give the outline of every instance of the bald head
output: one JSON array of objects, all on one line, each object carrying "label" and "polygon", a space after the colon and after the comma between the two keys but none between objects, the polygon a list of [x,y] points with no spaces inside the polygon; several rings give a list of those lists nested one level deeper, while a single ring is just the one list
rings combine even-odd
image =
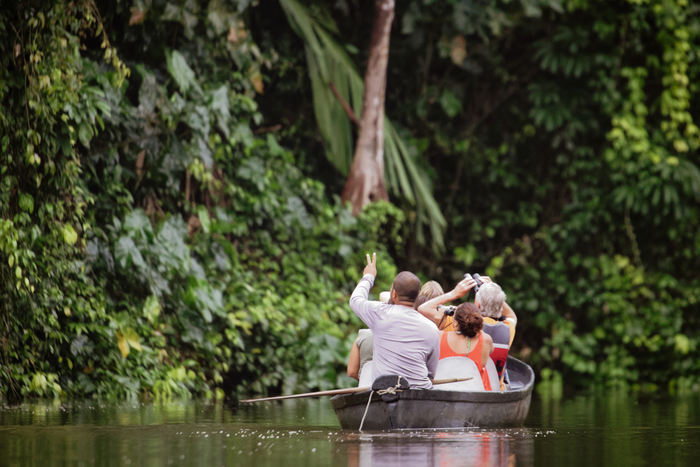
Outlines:
[{"label": "bald head", "polygon": [[421,283],[420,279],[414,274],[408,271],[402,271],[395,277],[392,288],[398,295],[398,301],[404,301],[413,303],[417,297],[420,291]]}]

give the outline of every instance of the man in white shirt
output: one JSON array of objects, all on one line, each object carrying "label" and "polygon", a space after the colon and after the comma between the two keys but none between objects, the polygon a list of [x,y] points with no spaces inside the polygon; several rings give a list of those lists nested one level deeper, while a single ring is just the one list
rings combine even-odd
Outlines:
[{"label": "man in white shirt", "polygon": [[376,252],[372,259],[367,255],[367,265],[364,270],[363,277],[350,297],[350,307],[355,313],[371,330],[374,336],[373,379],[385,374],[394,374],[406,377],[412,388],[431,389],[439,358],[439,331],[432,322],[413,309],[413,304],[420,291],[420,279],[411,272],[405,271],[398,274],[394,280],[390,293],[390,300],[388,304],[368,300],[369,292],[374,284],[376,274]]}]

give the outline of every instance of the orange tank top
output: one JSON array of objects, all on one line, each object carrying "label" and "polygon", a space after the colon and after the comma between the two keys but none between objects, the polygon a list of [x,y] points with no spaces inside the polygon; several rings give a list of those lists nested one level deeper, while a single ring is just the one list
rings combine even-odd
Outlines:
[{"label": "orange tank top", "polygon": [[[469,352],[466,357],[474,361],[477,367],[480,371],[480,373],[485,390],[492,390],[490,382],[486,368],[481,363],[481,358],[483,343],[483,335],[479,332],[477,343]],[[466,355],[454,352],[449,345],[447,338],[448,332],[442,332],[442,336],[440,342],[440,359],[451,357],[462,357]]]}]

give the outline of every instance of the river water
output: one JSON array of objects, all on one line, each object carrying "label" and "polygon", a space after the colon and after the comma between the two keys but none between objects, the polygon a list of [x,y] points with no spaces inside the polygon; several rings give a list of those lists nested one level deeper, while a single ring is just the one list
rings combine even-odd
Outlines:
[{"label": "river water", "polygon": [[387,432],[362,432],[340,429],[328,398],[298,400],[233,407],[222,404],[186,401],[159,404],[96,402],[51,403],[47,402],[0,408],[0,466],[84,466],[171,466],[180,467],[209,466],[260,466],[283,467],[308,466],[551,466],[677,466],[697,465],[700,461],[700,395],[646,399],[634,395],[580,396],[557,401],[545,400],[534,394],[528,419],[521,429],[410,430]]}]

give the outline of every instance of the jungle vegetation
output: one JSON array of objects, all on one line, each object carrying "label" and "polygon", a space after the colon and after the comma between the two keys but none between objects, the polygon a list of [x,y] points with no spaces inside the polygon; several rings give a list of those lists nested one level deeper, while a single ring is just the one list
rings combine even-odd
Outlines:
[{"label": "jungle vegetation", "polygon": [[696,390],[700,381],[700,244],[699,95],[700,6],[686,0],[408,0],[396,2],[388,58],[384,127],[385,181],[389,200],[368,204],[356,217],[340,198],[351,168],[366,64],[376,3],[371,0],[22,0],[0,4],[0,345],[0,392],[5,400],[32,397],[147,397],[273,394],[350,385],[343,368],[360,322],[346,305],[368,251],[379,253],[378,291],[387,290],[396,271],[409,269],[450,289],[466,271],[489,275],[503,287],[520,321],[512,353],[532,364],[543,381],[565,382],[574,387],[618,387],[648,390]]}]

